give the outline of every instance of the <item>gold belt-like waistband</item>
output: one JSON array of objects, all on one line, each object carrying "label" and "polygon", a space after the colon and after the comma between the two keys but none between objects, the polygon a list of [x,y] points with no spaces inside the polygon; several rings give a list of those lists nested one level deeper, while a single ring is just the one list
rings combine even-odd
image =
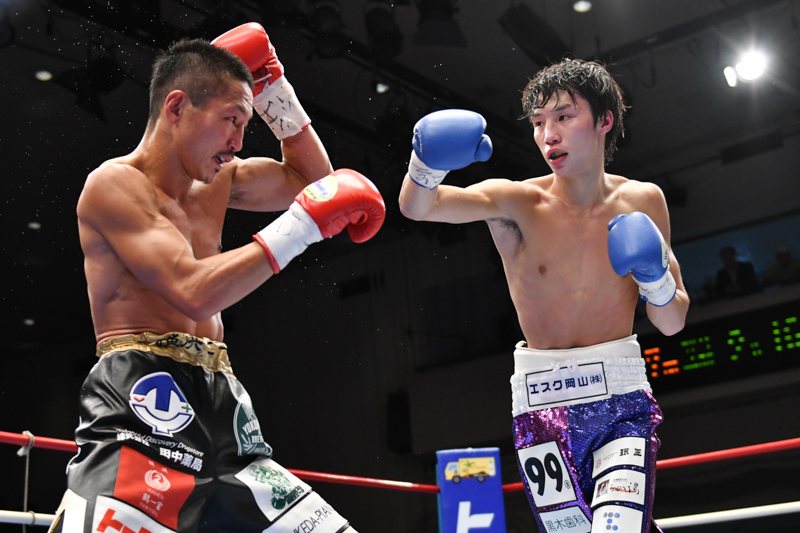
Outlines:
[{"label": "gold belt-like waistband", "polygon": [[134,349],[149,352],[162,356],[168,357],[178,362],[188,363],[215,372],[219,371],[232,375],[233,373],[227,353],[227,346],[223,343],[202,337],[197,337],[181,332],[172,332],[161,335],[149,332],[144,333],[123,335],[109,339],[98,346],[96,354],[99,358],[110,353]]}]

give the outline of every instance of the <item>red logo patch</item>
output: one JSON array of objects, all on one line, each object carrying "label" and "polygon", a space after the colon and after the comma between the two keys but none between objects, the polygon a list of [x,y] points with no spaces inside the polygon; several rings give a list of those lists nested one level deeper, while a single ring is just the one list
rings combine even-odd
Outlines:
[{"label": "red logo patch", "polygon": [[141,510],[171,529],[177,529],[178,513],[195,486],[194,477],[167,467],[130,448],[122,446],[118,472],[113,496]]}]

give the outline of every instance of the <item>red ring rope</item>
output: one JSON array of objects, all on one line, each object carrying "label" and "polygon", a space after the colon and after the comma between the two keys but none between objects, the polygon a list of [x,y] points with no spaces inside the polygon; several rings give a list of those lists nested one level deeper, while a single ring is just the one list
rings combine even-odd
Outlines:
[{"label": "red ring rope", "polygon": [[[657,469],[661,470],[665,469],[698,464],[746,456],[791,449],[800,447],[800,438],[791,439],[718,451],[662,460],[657,461]],[[503,486],[503,492],[511,492],[523,490],[523,483],[519,482]]]},{"label": "red ring rope", "polygon": [[[291,469],[287,469],[299,478],[309,481],[318,481],[352,485],[367,486],[378,488],[391,489],[425,493],[438,493],[440,488],[436,485],[429,485],[395,481],[323,473]],[[33,447],[77,453],[78,445],[73,441],[33,436]],[[26,435],[0,431],[0,442],[18,445],[28,447],[32,439]]]},{"label": "red ring rope", "polygon": [[800,447],[800,438],[791,439],[724,450],[662,460],[657,463],[658,469],[664,469],[715,461],[747,456],[752,455],[786,450]]},{"label": "red ring rope", "polygon": [[[800,448],[800,437],[786,440],[717,451],[657,461],[657,469],[663,469],[672,468],[785,450]],[[426,493],[438,493],[440,489],[437,485],[429,485],[325,473],[288,469],[292,473],[303,480],[318,481],[352,485]],[[30,437],[26,435],[0,431],[0,442],[27,447],[33,438],[33,447],[72,452],[77,452],[78,448],[75,442],[71,441],[38,436]],[[503,485],[503,492],[513,492],[523,490],[523,482]]]}]

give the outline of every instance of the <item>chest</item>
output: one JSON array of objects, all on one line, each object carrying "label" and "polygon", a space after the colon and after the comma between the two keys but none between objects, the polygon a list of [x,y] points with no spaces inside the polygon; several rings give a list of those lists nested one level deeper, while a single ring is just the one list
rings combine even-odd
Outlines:
[{"label": "chest", "polygon": [[537,270],[570,267],[576,269],[587,263],[596,265],[608,263],[607,244],[608,234],[607,225],[615,213],[611,210],[598,210],[591,212],[575,213],[554,205],[538,205],[515,212],[513,221],[505,221],[492,227],[492,232],[501,255],[510,259],[514,257],[524,259],[526,263],[539,263]]},{"label": "chest", "polygon": [[180,201],[172,200],[162,203],[160,210],[162,215],[169,220],[185,239],[186,243],[196,258],[200,259],[220,253],[222,230],[227,202],[227,196],[217,196],[206,194],[192,194],[186,199]]},{"label": "chest", "polygon": [[607,259],[607,244],[608,234],[606,217],[599,215],[582,217],[577,219],[555,215],[550,217],[546,215],[533,217],[534,220],[528,225],[530,237],[524,241],[527,250],[544,261],[557,262],[555,261],[579,262],[582,258],[592,260]]}]

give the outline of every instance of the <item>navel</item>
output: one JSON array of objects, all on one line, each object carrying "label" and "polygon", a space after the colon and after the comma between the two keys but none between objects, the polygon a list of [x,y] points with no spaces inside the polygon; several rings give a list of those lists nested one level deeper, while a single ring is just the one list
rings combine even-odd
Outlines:
[{"label": "navel", "polygon": [[538,269],[540,275],[545,275],[547,271],[547,269],[545,265],[540,265]]}]

